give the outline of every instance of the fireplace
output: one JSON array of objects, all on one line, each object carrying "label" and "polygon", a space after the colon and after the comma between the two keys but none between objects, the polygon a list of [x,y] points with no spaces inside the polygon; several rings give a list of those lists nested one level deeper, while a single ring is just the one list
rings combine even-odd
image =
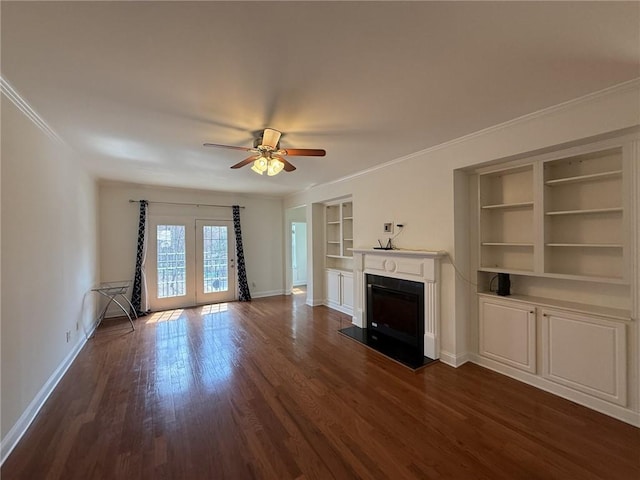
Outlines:
[{"label": "fireplace", "polygon": [[341,329],[342,333],[414,369],[420,368],[440,357],[439,326],[439,261],[446,253],[441,251],[353,249],[354,263],[354,299],[353,326]]},{"label": "fireplace", "polygon": [[370,274],[366,274],[367,328],[371,335],[380,334],[406,344],[406,348],[416,350],[421,356],[423,351],[424,327],[424,283]]}]

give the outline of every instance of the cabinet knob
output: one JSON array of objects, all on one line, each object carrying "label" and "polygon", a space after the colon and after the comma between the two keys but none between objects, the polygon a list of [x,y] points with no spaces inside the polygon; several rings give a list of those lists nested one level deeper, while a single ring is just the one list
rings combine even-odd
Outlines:
[{"label": "cabinet knob", "polygon": [[536,312],[532,310],[528,312],[531,314],[534,314]]}]

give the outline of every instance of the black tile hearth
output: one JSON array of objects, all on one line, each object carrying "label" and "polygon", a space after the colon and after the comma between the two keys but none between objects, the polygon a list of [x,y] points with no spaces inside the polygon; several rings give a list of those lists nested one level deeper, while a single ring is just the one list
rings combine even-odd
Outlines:
[{"label": "black tile hearth", "polygon": [[374,332],[370,332],[366,329],[355,326],[351,326],[338,331],[347,337],[357,341],[372,349],[381,353],[393,360],[413,370],[416,370],[436,361],[436,360],[426,357],[420,352],[404,343],[390,337]]}]

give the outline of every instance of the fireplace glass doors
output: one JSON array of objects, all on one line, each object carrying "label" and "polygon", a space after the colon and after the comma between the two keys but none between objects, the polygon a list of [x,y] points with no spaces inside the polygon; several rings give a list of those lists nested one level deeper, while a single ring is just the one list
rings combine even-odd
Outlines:
[{"label": "fireplace glass doors", "polygon": [[407,345],[407,348],[422,352],[424,339],[424,284],[417,282],[376,275],[366,274],[367,323],[367,328],[370,334],[377,333],[390,337]]}]

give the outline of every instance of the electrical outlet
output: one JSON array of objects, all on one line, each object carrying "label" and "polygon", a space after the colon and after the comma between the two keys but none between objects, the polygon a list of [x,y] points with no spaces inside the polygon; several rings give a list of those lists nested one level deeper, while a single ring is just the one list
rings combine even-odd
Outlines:
[{"label": "electrical outlet", "polygon": [[80,330],[79,329],[79,323],[77,320],[76,325],[76,331]]},{"label": "electrical outlet", "polygon": [[384,223],[383,225],[383,229],[384,233],[393,233],[393,223],[391,222],[389,223]]},{"label": "electrical outlet", "polygon": [[71,331],[67,331],[66,334],[66,342],[69,343],[71,338]]}]

